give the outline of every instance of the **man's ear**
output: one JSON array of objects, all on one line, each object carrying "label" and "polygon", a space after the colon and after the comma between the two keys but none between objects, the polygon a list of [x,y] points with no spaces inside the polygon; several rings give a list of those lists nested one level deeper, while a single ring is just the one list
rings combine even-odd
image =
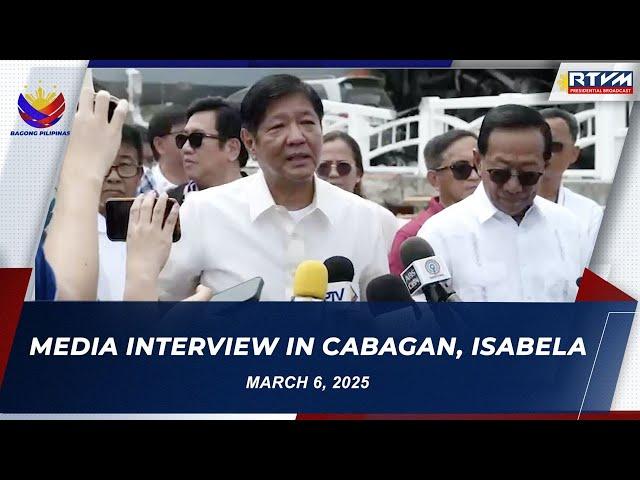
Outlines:
[{"label": "man's ear", "polygon": [[482,159],[481,155],[477,149],[478,148],[474,148],[473,151],[473,163],[479,174],[481,170],[481,163]]},{"label": "man's ear", "polygon": [[581,150],[580,147],[576,146],[577,145],[572,145],[571,148],[573,149],[572,154],[573,154],[573,158],[569,165],[572,165],[579,159]]},{"label": "man's ear", "polygon": [[440,188],[439,187],[439,181],[438,176],[436,172],[430,170],[430,171],[427,172],[427,179],[430,185],[439,192]]},{"label": "man's ear", "polygon": [[162,143],[162,138],[158,136],[157,136],[153,138],[153,145],[156,151],[161,155],[164,153],[164,149]]},{"label": "man's ear", "polygon": [[228,155],[229,161],[232,162],[238,160],[239,155],[241,150],[241,143],[239,139],[235,138],[231,138],[226,141],[225,146],[225,150]]},{"label": "man's ear", "polygon": [[256,157],[255,152],[256,154],[256,142],[254,136],[245,128],[241,128],[241,138],[247,150],[251,156],[255,159]]}]

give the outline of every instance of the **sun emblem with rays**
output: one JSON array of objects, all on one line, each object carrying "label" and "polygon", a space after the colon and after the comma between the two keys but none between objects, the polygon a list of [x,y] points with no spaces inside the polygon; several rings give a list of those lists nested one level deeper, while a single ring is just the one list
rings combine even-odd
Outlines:
[{"label": "sun emblem with rays", "polygon": [[564,73],[560,73],[556,82],[561,91],[568,92],[568,73],[566,72]]},{"label": "sun emblem with rays", "polygon": [[[50,104],[52,100],[56,97],[56,90],[57,86],[53,84],[53,90],[47,93],[41,85],[36,88],[35,94],[24,93],[26,98],[32,106],[38,110]],[[26,84],[24,88],[29,88]]]}]

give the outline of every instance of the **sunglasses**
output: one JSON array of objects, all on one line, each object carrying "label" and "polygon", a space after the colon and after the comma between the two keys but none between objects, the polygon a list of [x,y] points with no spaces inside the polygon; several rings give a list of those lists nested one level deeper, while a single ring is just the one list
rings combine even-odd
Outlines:
[{"label": "sunglasses", "polygon": [[511,177],[517,177],[522,186],[531,186],[535,185],[543,174],[542,172],[525,171],[521,171],[514,173],[509,169],[488,169],[487,172],[489,173],[491,181],[499,185],[504,185],[509,181]]},{"label": "sunglasses", "polygon": [[457,161],[450,165],[445,167],[441,167],[433,170],[438,171],[446,170],[448,169],[452,171],[453,177],[457,180],[464,180],[468,179],[472,171],[477,171],[475,166],[465,161]]},{"label": "sunglasses", "polygon": [[190,146],[195,149],[201,147],[204,138],[222,139],[217,135],[207,134],[200,132],[194,132],[188,135],[184,134],[178,134],[175,138],[176,146],[180,149],[189,141]]},{"label": "sunglasses", "polygon": [[349,175],[352,171],[352,167],[350,163],[344,161],[336,162],[327,161],[319,164],[316,171],[317,175],[324,178],[328,178],[330,176],[332,165],[336,165],[336,170],[339,176],[342,177]]}]

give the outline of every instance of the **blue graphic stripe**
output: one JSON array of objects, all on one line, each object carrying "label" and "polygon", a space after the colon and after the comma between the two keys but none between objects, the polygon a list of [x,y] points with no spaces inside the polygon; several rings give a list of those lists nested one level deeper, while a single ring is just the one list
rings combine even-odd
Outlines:
[{"label": "blue graphic stripe", "polygon": [[[409,304],[391,305],[392,310],[374,318],[369,305],[360,302],[355,305],[274,302],[216,305],[205,301],[166,304],[127,302],[25,302],[0,393],[1,413],[277,413],[286,412],[309,413],[579,413],[609,411],[633,320],[632,314],[606,316],[611,312],[635,312],[636,302],[587,302],[552,304],[485,303]],[[293,376],[307,381],[301,388],[282,389],[271,382],[279,376]],[[288,350],[288,338],[315,340],[308,352]],[[262,342],[265,338],[274,343],[272,354],[256,354],[253,339]],[[453,340],[461,355],[439,351],[440,339]],[[83,352],[74,356],[70,336],[83,341],[76,346]],[[404,339],[416,340],[410,352],[399,344]],[[64,340],[62,355],[55,353],[55,338]],[[427,338],[435,345],[415,353]],[[579,337],[584,350],[571,347]],[[109,338],[117,352],[106,348]],[[158,341],[164,337],[169,343],[165,348]],[[376,342],[365,349],[364,339]]]},{"label": "blue graphic stripe", "polygon": [[286,59],[232,60],[227,59],[209,60],[150,59],[96,59],[89,62],[89,68],[227,68],[450,68],[453,60],[404,59],[406,60],[388,59]]},{"label": "blue graphic stripe", "polygon": [[25,113],[35,119],[38,120],[49,116],[40,112],[31,105],[21,93],[18,100],[18,107]]}]

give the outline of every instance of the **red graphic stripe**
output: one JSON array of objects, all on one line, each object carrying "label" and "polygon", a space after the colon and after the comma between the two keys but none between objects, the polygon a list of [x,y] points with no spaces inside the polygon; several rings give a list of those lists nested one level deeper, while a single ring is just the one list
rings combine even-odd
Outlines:
[{"label": "red graphic stripe", "polygon": [[0,269],[0,387],[3,380],[20,315],[31,273],[31,268],[11,268],[9,269]]},{"label": "red graphic stripe", "polygon": [[26,121],[26,120],[35,121],[31,116],[26,113],[19,111],[19,113],[22,119]]},{"label": "red graphic stripe", "polygon": [[593,301],[609,302],[620,301],[628,301],[635,302],[636,300],[588,269],[585,269],[583,275],[577,295],[576,302]]},{"label": "red graphic stripe", "polygon": [[[296,419],[299,420],[499,420],[503,421],[516,420],[537,420],[576,421],[578,416],[578,412],[572,413],[518,414],[298,414]],[[640,420],[640,411],[611,411],[613,412],[589,413],[582,413],[579,420]]]},{"label": "red graphic stripe", "polygon": [[41,109],[39,109],[40,112],[47,115],[51,115],[63,105],[64,105],[64,96],[60,93],[50,104],[45,107]]}]

